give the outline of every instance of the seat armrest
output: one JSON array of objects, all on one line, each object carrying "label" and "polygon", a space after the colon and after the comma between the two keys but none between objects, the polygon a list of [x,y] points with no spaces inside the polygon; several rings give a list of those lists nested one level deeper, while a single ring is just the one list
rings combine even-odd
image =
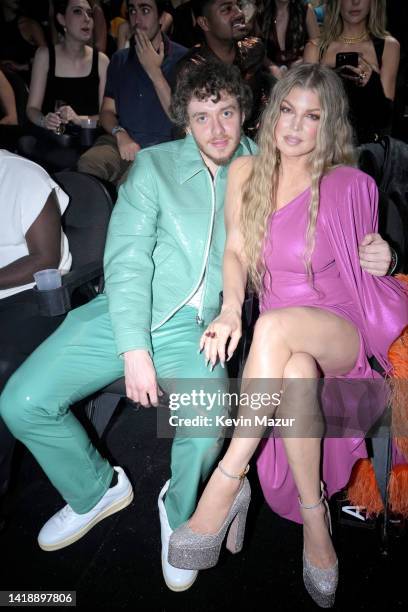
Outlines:
[{"label": "seat armrest", "polygon": [[62,286],[56,289],[45,291],[39,291],[36,286],[33,289],[39,312],[43,316],[58,316],[68,313],[71,309],[71,297],[74,291],[82,287],[86,287],[94,281],[99,283],[100,279],[103,274],[103,266],[100,260],[95,262],[91,262],[77,269],[67,273],[62,278]]}]

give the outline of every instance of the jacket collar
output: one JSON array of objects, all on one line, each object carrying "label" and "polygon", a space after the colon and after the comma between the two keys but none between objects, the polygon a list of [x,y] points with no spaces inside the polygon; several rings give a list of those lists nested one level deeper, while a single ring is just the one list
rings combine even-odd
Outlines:
[{"label": "jacket collar", "polygon": [[[182,184],[194,176],[198,173],[206,170],[206,166],[201,155],[195,140],[191,134],[187,134],[181,143],[180,154],[177,166],[178,182]],[[242,134],[240,142],[234,154],[231,159],[231,161],[239,156],[246,155],[251,153],[250,140],[244,135]],[[220,168],[221,173],[228,171],[229,164]]]}]

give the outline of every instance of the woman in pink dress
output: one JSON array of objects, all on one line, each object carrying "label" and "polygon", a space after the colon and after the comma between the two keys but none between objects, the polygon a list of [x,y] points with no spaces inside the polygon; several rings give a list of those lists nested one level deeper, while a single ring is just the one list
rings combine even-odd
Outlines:
[{"label": "woman in pink dress", "polygon": [[[227,240],[224,256],[224,303],[220,314],[204,332],[201,343],[205,357],[212,365],[219,359],[222,363],[234,352],[241,335],[241,313],[247,278],[259,293],[261,314],[256,324],[252,344],[243,375],[242,392],[266,391],[280,395],[278,414],[295,416],[295,429],[278,440],[270,437],[262,454],[267,452],[274,509],[284,516],[303,522],[303,577],[306,588],[319,606],[332,607],[338,580],[338,563],[330,535],[330,519],[322,478],[330,494],[346,484],[354,461],[365,454],[363,438],[324,439],[324,425],[316,394],[317,378],[376,379],[367,359],[373,354],[386,371],[391,370],[386,351],[408,323],[408,299],[398,279],[372,276],[359,267],[358,245],[365,234],[377,231],[377,187],[371,178],[354,167],[351,129],[347,119],[347,103],[342,84],[333,71],[322,66],[303,64],[291,70],[275,87],[262,120],[259,156],[239,158],[231,164],[226,199]],[[221,544],[229,527],[227,547],[234,552],[241,549],[250,492],[245,474],[264,429],[259,425],[245,431],[244,423],[236,429],[228,450],[210,480],[192,518],[173,533],[170,542],[169,563],[185,569],[203,569],[216,564]],[[262,415],[272,415],[272,406],[264,408]],[[251,413],[240,405],[240,416]]]}]

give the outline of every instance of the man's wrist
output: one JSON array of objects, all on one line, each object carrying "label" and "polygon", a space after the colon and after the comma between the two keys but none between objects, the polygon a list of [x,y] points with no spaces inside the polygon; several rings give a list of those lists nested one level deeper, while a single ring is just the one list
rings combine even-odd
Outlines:
[{"label": "man's wrist", "polygon": [[119,125],[114,126],[111,131],[111,135],[114,136],[115,136],[120,133],[126,131],[125,128],[124,128],[118,124]]},{"label": "man's wrist", "polygon": [[164,76],[160,66],[159,66],[147,71],[146,71],[149,77],[153,83],[160,83],[161,80],[164,79]]}]

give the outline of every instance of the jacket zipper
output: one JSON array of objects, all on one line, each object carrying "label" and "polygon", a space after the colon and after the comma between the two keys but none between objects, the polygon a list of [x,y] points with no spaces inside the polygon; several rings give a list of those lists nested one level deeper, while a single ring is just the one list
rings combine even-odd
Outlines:
[{"label": "jacket zipper", "polygon": [[[214,176],[214,180],[212,180],[210,175],[209,178],[212,192],[213,214],[211,222],[211,226],[210,235],[212,239],[214,225],[215,215],[216,185],[216,181],[218,170],[218,167]],[[201,296],[200,303],[197,316],[196,317],[196,321],[199,326],[202,326],[204,322],[202,315],[204,303],[204,299],[207,285],[208,281],[208,274],[207,274],[205,282]],[[208,262],[209,252],[209,247],[208,252],[206,256],[206,266]]]},{"label": "jacket zipper", "polygon": [[[151,327],[151,332],[155,331],[165,323],[181,308],[190,300],[197,290],[200,284],[207,265],[214,224],[215,214],[215,182],[218,168],[214,177],[214,183],[212,180],[208,170],[206,170],[211,185],[212,201],[212,210],[209,234],[206,247],[203,267],[200,274],[198,283],[192,291],[183,302],[173,309],[168,316],[167,316],[159,323],[152,328]],[[202,313],[203,307],[203,301],[206,284],[206,282],[202,294],[198,313],[196,317],[196,321],[198,325],[203,325]]]}]

